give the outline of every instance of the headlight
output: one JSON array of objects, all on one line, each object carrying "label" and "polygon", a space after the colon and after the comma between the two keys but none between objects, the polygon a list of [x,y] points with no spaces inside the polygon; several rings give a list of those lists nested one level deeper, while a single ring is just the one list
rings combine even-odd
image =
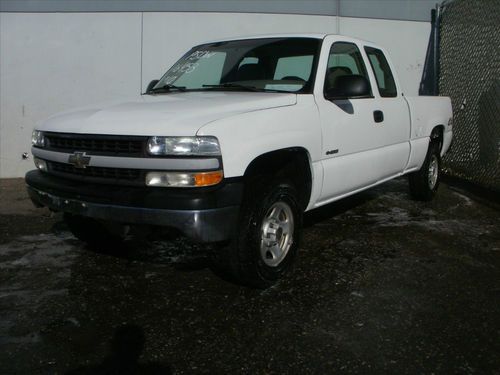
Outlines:
[{"label": "headlight", "polygon": [[44,147],[45,145],[45,140],[43,132],[36,130],[35,129],[32,133],[32,145],[38,147]]},{"label": "headlight", "polygon": [[182,172],[162,172],[159,171],[155,172],[148,172],[146,175],[146,186],[163,187],[199,187],[216,185],[223,180],[223,171],[201,172],[186,173]]},{"label": "headlight", "polygon": [[148,152],[152,155],[203,155],[201,156],[210,155],[220,155],[220,147],[217,138],[211,136],[195,137],[165,137],[155,136],[148,139]]}]

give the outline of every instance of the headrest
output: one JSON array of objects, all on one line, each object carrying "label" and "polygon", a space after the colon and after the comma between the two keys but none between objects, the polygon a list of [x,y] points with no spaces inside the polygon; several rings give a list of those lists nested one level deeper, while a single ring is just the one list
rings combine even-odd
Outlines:
[{"label": "headrest", "polygon": [[348,75],[352,75],[352,71],[350,68],[341,66],[338,66],[334,67],[328,68],[325,82],[325,89],[335,88],[335,83],[338,77]]}]

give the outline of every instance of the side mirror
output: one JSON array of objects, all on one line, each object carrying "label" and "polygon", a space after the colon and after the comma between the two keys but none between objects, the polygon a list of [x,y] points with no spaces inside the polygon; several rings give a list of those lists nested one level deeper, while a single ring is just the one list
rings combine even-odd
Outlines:
[{"label": "side mirror", "polygon": [[148,85],[146,91],[146,93],[149,93],[153,88],[159,81],[160,80],[152,80]]},{"label": "side mirror", "polygon": [[328,88],[325,92],[325,98],[329,100],[338,99],[360,98],[364,98],[371,97],[371,91],[369,81],[365,77],[358,75],[344,75],[336,78],[335,82],[334,87]]}]

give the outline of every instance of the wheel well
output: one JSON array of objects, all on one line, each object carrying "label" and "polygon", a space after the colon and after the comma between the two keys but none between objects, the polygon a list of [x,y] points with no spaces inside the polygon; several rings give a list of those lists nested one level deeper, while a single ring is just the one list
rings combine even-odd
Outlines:
[{"label": "wheel well", "polygon": [[290,179],[298,191],[301,206],[304,210],[309,202],[312,184],[312,175],[310,165],[310,160],[308,152],[304,148],[298,147],[282,149],[263,154],[254,159],[248,166],[244,175],[246,182],[250,178],[259,175],[268,175],[284,177]]},{"label": "wheel well", "polygon": [[444,133],[444,129],[445,129],[444,125],[437,125],[439,126],[435,126],[432,131],[430,137],[430,141],[433,142],[438,142],[439,146],[439,148],[440,152],[443,145]]}]

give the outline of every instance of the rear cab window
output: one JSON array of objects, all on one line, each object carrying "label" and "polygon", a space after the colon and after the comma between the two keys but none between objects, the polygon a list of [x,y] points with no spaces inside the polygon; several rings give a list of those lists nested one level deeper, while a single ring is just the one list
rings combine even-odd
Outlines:
[{"label": "rear cab window", "polygon": [[278,59],[274,75],[274,80],[282,80],[282,79],[307,81],[310,77],[312,69],[313,63],[313,55],[306,55],[304,56],[297,56],[285,57]]},{"label": "rear cab window", "polygon": [[364,47],[366,53],[370,62],[373,72],[375,76],[378,89],[381,97],[397,97],[397,91],[395,81],[391,70],[387,60],[384,54],[381,50],[371,47]]}]

